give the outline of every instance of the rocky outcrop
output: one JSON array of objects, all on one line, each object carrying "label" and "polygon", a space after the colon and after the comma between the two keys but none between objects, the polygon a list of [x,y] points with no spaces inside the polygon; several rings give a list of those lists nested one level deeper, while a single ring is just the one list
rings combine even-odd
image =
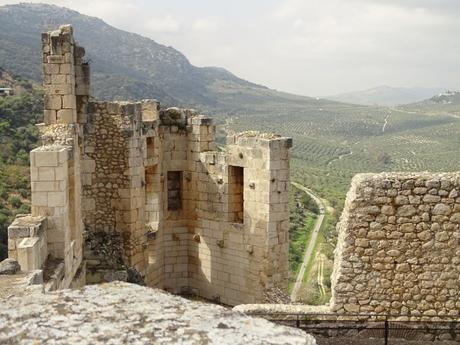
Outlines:
[{"label": "rocky outcrop", "polygon": [[18,262],[14,259],[9,258],[0,262],[0,275],[12,275],[20,271],[21,268]]},{"label": "rocky outcrop", "polygon": [[36,294],[21,298],[13,298],[2,301],[0,312],[0,343],[39,343],[118,344],[232,344],[297,344],[312,345],[316,344],[314,338],[300,330],[275,324],[259,318],[253,318],[220,306],[198,302],[194,302],[157,290],[120,282],[88,286],[80,290],[62,290],[48,294]]}]

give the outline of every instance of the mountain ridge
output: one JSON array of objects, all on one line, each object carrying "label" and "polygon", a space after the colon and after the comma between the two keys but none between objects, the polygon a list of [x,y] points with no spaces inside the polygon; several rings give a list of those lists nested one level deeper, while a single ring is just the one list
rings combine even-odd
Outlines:
[{"label": "mountain ridge", "polygon": [[[62,24],[73,24],[76,38],[87,49],[87,59],[92,63],[94,95],[102,99],[126,99],[131,100],[147,98],[156,98],[165,103],[192,106],[219,107],[219,103],[223,103],[224,109],[227,102],[217,89],[224,84],[228,87],[223,96],[228,96],[228,91],[234,89],[234,93],[249,91],[253,93],[277,92],[264,86],[247,81],[238,77],[221,67],[194,67],[185,56],[174,48],[160,44],[149,38],[112,27],[101,19],[84,15],[68,8],[45,4],[24,4],[0,6],[0,60],[5,61],[4,68],[32,80],[39,81],[41,77],[41,54],[39,32],[53,29]],[[117,88],[120,84],[125,87]]]},{"label": "mountain ridge", "polygon": [[445,90],[442,88],[408,87],[394,87],[386,85],[382,85],[372,88],[326,96],[324,98],[336,101],[355,104],[368,105],[393,106],[413,103],[422,101]]}]

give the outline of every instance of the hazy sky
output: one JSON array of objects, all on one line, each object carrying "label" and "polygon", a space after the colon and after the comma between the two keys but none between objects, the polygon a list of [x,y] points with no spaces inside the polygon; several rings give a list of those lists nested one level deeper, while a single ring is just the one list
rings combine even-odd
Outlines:
[{"label": "hazy sky", "polygon": [[[100,17],[111,25],[149,37],[161,43],[175,47],[186,55],[193,64],[200,66],[221,66],[241,77],[280,90],[313,96],[331,94],[373,87],[379,85],[441,87],[460,89],[460,0],[161,0],[55,0],[51,1],[38,1],[69,7],[89,15]],[[0,0],[0,5],[15,2]]]}]

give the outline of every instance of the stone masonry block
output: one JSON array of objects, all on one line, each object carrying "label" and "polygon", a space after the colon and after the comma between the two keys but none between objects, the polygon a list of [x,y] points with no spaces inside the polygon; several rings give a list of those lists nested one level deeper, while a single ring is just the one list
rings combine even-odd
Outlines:
[{"label": "stone masonry block", "polygon": [[62,109],[57,111],[57,122],[60,123],[68,123],[66,124],[75,123],[76,121],[76,110],[74,109]]},{"label": "stone masonry block", "polygon": [[67,80],[66,75],[62,74],[52,74],[51,76],[51,80],[52,84],[66,84],[67,82]]},{"label": "stone masonry block", "polygon": [[46,63],[48,64],[44,64],[43,67],[44,74],[52,75],[57,74],[60,72],[60,64],[54,64]]},{"label": "stone masonry block", "polygon": [[67,148],[64,148],[59,151],[59,163],[60,165],[69,160],[72,152],[71,150]]},{"label": "stone masonry block", "polygon": [[32,191],[38,191],[36,192],[47,191],[56,191],[59,189],[59,185],[57,182],[45,181],[43,182],[32,182],[31,186]]},{"label": "stone masonry block", "polygon": [[44,98],[44,109],[53,110],[57,110],[61,109],[62,105],[61,96],[59,95],[45,95]]},{"label": "stone masonry block", "polygon": [[38,175],[39,169],[35,167],[30,167],[30,175],[31,181],[37,181],[38,179]]},{"label": "stone masonry block", "polygon": [[76,109],[76,97],[73,95],[64,95],[62,98],[62,107],[65,109]]},{"label": "stone masonry block", "polygon": [[64,60],[63,56],[59,54],[60,55],[48,55],[46,58],[47,63],[50,64],[61,64],[65,61]]},{"label": "stone masonry block", "polygon": [[90,95],[90,89],[89,84],[88,84],[86,79],[82,78],[76,78],[75,83],[76,83],[76,87],[75,91],[76,95],[86,96]]},{"label": "stone masonry block", "polygon": [[58,181],[63,181],[67,180],[68,176],[68,171],[67,166],[61,166],[54,169],[55,173],[55,180]]},{"label": "stone masonry block", "polygon": [[67,201],[66,194],[65,192],[49,192],[47,198],[48,196],[48,206],[51,207],[61,206],[65,206]]},{"label": "stone masonry block", "polygon": [[47,85],[51,84],[51,74],[44,74],[43,77],[43,85]]},{"label": "stone masonry block", "polygon": [[57,111],[55,110],[49,110],[45,109],[44,112],[44,121],[47,125],[48,124],[56,123],[57,119]]},{"label": "stone masonry block", "polygon": [[8,228],[8,238],[13,239],[31,237],[38,236],[42,234],[45,230],[45,218],[41,216],[33,216],[27,215],[25,216],[17,216],[13,222]]},{"label": "stone masonry block", "polygon": [[31,202],[33,206],[48,206],[47,192],[32,192],[31,197]]},{"label": "stone masonry block", "polygon": [[45,92],[46,94],[51,95],[65,95],[72,94],[73,92],[73,88],[71,84],[56,84],[46,85],[44,86]]},{"label": "stone masonry block", "polygon": [[32,151],[32,153],[34,157],[35,166],[40,167],[54,167],[58,166],[58,152],[56,151],[46,151],[37,149]]},{"label": "stone masonry block", "polygon": [[59,67],[59,73],[62,74],[71,74],[71,64],[67,63],[65,64],[60,64]]},{"label": "stone masonry block", "polygon": [[55,179],[55,168],[53,167],[39,167],[38,169],[37,167],[38,173],[37,179],[32,177],[32,181],[54,181]]},{"label": "stone masonry block", "polygon": [[41,242],[39,237],[32,237],[28,238],[24,238],[17,247],[18,259],[22,271],[29,271],[36,270],[42,268],[41,256],[40,249],[40,242]]}]

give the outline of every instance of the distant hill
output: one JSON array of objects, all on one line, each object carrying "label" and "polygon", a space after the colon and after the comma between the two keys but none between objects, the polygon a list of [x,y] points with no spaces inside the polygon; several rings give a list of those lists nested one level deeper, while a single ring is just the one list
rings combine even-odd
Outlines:
[{"label": "distant hill", "polygon": [[92,78],[93,94],[99,99],[123,99],[132,100],[148,98],[156,98],[164,104],[175,104],[207,110],[228,111],[251,108],[251,104],[260,104],[268,101],[285,104],[296,103],[310,103],[314,99],[281,93],[244,80],[221,68],[213,67],[198,68],[190,64],[186,57],[174,48],[165,46],[145,37],[114,28],[100,19],[84,15],[72,10],[52,5],[23,3],[18,5],[8,5],[0,7],[0,61],[4,68],[33,81],[41,81],[41,50],[40,33],[57,27],[61,24],[73,24],[76,38],[86,49],[92,70]]},{"label": "distant hill", "polygon": [[384,86],[377,87],[365,90],[346,93],[323,97],[325,98],[341,102],[366,105],[393,106],[412,103],[424,100],[431,96],[445,90],[438,88],[422,88],[418,87],[408,88]]},{"label": "distant hill", "polygon": [[460,91],[446,91],[448,92],[441,93],[423,101],[405,105],[399,108],[408,111],[431,114],[449,114],[454,115],[460,117]]}]

